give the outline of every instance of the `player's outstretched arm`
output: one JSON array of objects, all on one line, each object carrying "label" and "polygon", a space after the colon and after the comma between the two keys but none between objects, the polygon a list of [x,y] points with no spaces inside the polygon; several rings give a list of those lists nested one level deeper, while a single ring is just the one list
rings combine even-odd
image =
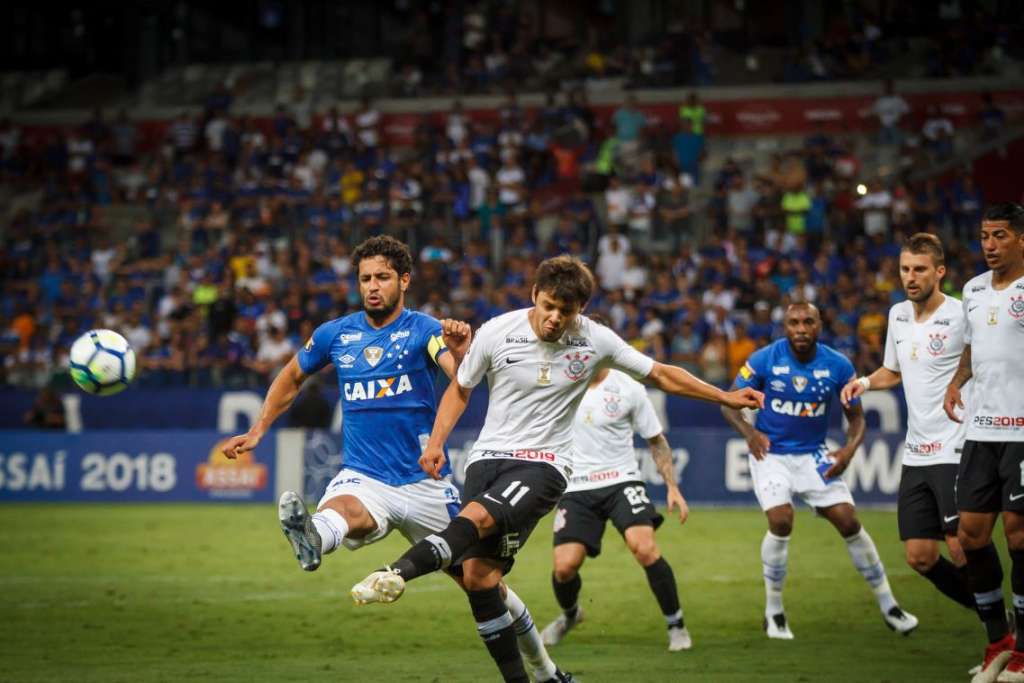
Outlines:
[{"label": "player's outstretched arm", "polygon": [[962,423],[962,418],[956,414],[956,409],[964,410],[960,389],[973,375],[972,366],[971,344],[966,344],[960,358],[959,366],[946,390],[943,406],[948,418],[955,422]]},{"label": "player's outstretched arm", "polygon": [[445,462],[444,445],[453,428],[467,407],[470,394],[473,389],[462,387],[458,382],[453,380],[443,395],[438,407],[433,427],[426,447],[420,457],[419,463],[424,472],[436,480],[441,478],[440,472]]},{"label": "player's outstretched arm", "polygon": [[852,379],[841,389],[840,398],[843,406],[848,406],[851,401],[857,398],[867,391],[874,390],[890,389],[898,385],[901,381],[901,374],[882,366],[868,376]]},{"label": "player's outstretched arm", "polygon": [[764,393],[750,388],[736,389],[727,392],[696,377],[682,368],[656,362],[645,380],[667,393],[718,403],[731,408],[763,408]]},{"label": "player's outstretched arm", "polygon": [[230,459],[234,459],[241,453],[253,450],[274,421],[289,408],[297,396],[302,385],[308,376],[301,371],[296,355],[292,358],[278,374],[269,388],[258,418],[247,433],[232,437],[225,442],[222,448],[224,455]]},{"label": "player's outstretched arm", "polygon": [[686,522],[689,513],[688,506],[678,486],[673,465],[671,449],[666,437],[663,433],[648,439],[652,458],[659,473],[665,482],[667,489],[667,507],[670,512],[677,507],[681,525]]},{"label": "player's outstretched arm", "polygon": [[866,420],[864,415],[863,408],[860,404],[854,404],[843,408],[848,422],[846,443],[836,451],[830,452],[829,457],[835,461],[824,474],[826,478],[840,477],[848,466],[856,451],[863,441],[866,429]]},{"label": "player's outstretched arm", "polygon": [[[721,411],[724,418],[747,442],[749,450],[756,460],[763,460],[770,450],[770,441],[766,435],[756,429],[745,417],[741,410],[723,405]],[[737,389],[735,382],[731,389]]]}]

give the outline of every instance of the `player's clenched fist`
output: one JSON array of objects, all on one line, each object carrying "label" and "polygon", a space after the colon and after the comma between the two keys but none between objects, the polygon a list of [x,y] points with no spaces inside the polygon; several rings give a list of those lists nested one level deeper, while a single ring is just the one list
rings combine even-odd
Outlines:
[{"label": "player's clenched fist", "polygon": [[222,447],[222,452],[228,459],[236,459],[239,454],[253,450],[257,446],[261,439],[261,435],[250,432],[245,434],[232,437],[225,442]]},{"label": "player's clenched fist", "polygon": [[419,463],[422,470],[433,479],[437,480],[441,479],[441,470],[447,460],[441,447],[428,446],[422,453],[419,459]]},{"label": "player's clenched fist", "polygon": [[743,408],[760,409],[764,407],[764,393],[750,388],[741,389],[725,393],[722,403],[729,408],[739,409]]},{"label": "player's clenched fist", "polygon": [[472,338],[472,331],[470,325],[466,322],[450,319],[443,319],[440,321],[442,328],[442,337],[449,351],[457,354],[464,353],[468,348]]}]

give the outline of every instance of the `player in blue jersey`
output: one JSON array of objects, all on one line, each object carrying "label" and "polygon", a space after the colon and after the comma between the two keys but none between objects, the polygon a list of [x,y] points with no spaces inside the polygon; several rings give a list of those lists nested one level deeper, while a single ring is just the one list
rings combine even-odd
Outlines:
[{"label": "player in blue jersey", "polygon": [[848,422],[846,444],[831,453],[825,443],[832,400],[855,375],[853,366],[845,356],[818,341],[821,329],[820,313],[812,303],[796,303],[787,308],[784,321],[785,337],[753,353],[738,373],[734,387],[751,387],[765,392],[764,406],[752,426],[739,410],[723,407],[724,418],[746,439],[750,449],[750,468],[756,496],[767,517],[769,529],[763,540],[761,550],[766,596],[764,628],[769,638],[792,639],[781,597],[788,564],[788,544],[794,521],[793,494],[798,495],[836,528],[844,539],[853,564],[872,587],[886,625],[905,635],[917,627],[917,618],[898,607],[874,543],[857,518],[851,491],[841,477],[864,437],[865,421],[862,407],[856,399],[843,408]]},{"label": "player in blue jersey", "polygon": [[[331,364],[337,371],[342,404],[343,467],[328,485],[312,516],[297,492],[284,491],[278,503],[280,525],[304,571],[318,569],[323,556],[342,546],[353,550],[382,539],[395,528],[413,544],[446,527],[462,506],[447,465],[438,480],[429,477],[418,465],[436,415],[435,377],[438,366],[451,380],[472,340],[469,324],[450,320],[439,321],[427,315],[406,309],[403,300],[411,279],[412,259],[407,246],[394,238],[381,236],[366,240],[354,250],[352,257],[364,310],[320,325],[296,356],[280,371],[268,391],[259,417],[247,434],[231,437],[222,448],[229,459],[255,448],[275,419],[290,407],[306,378]],[[505,603],[516,622],[517,641],[538,680],[569,680],[550,661],[524,602],[504,585]]]}]

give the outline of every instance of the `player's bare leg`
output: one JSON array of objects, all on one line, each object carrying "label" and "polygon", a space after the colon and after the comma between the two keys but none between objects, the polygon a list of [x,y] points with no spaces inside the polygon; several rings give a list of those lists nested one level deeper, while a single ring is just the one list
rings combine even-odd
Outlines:
[{"label": "player's bare leg", "polygon": [[774,639],[790,640],[794,637],[786,618],[782,597],[783,588],[788,569],[788,546],[793,527],[794,513],[792,505],[786,504],[773,507],[765,511],[769,528],[762,542],[761,555],[766,597],[765,616],[763,626],[767,636]]},{"label": "player's bare leg", "polygon": [[688,650],[692,648],[692,640],[684,621],[678,594],[678,589],[672,568],[662,556],[655,540],[655,530],[653,526],[635,525],[626,529],[624,536],[627,546],[637,561],[644,569],[651,589],[658,603],[667,625],[670,651]]},{"label": "player's bare leg", "polygon": [[315,571],[319,566],[323,556],[336,549],[346,537],[360,538],[377,529],[377,523],[358,499],[347,495],[338,496],[325,502],[315,514],[310,515],[301,497],[293,491],[284,491],[279,500],[279,520],[282,530],[302,568],[307,571]]},{"label": "player's bare leg", "polygon": [[963,552],[955,536],[947,536],[946,540],[952,560],[942,557],[938,541],[925,538],[908,539],[905,543],[906,563],[919,574],[933,583],[939,591],[956,602],[970,609],[975,607],[974,599],[967,585],[967,577]]},{"label": "player's bare leg", "polygon": [[1003,573],[998,553],[990,538],[997,518],[997,513],[972,512],[961,510],[958,531],[958,540],[967,560],[968,586],[974,596],[977,612],[985,627],[989,643],[980,668],[971,683],[990,683],[994,681],[1011,657],[1015,644],[1015,638],[1009,631],[1002,590]]},{"label": "player's bare leg", "polygon": [[878,552],[874,542],[858,520],[854,506],[848,503],[840,503],[832,506],[817,509],[837,530],[846,542],[848,552],[855,567],[872,588],[884,620],[889,628],[904,635],[910,634],[917,626],[919,622],[915,616],[901,609],[894,597]]},{"label": "player's bare leg", "polygon": [[578,572],[586,557],[586,547],[581,543],[565,543],[555,547],[553,553],[553,561],[552,586],[557,600],[563,612],[543,629],[542,635],[545,645],[557,645],[567,633],[583,620],[583,612],[578,603],[578,596],[583,583]]}]

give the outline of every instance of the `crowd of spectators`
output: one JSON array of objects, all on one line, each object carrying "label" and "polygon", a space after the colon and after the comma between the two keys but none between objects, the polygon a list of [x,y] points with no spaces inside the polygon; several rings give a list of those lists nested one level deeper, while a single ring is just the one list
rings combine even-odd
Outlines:
[{"label": "crowd of spectators", "polygon": [[[628,98],[603,129],[581,93],[571,93],[528,113],[509,95],[491,123],[470,120],[457,103],[443,118],[424,118],[411,147],[388,147],[373,102],[367,101],[351,116],[332,110],[302,129],[282,107],[268,123],[233,117],[222,102],[197,119],[182,115],[168,126],[162,145],[142,150],[134,124],[124,115],[107,124],[99,111],[86,122],[30,146],[19,126],[0,124],[3,182],[36,199],[9,222],[0,251],[0,343],[2,384],[40,388],[59,375],[70,343],[87,328],[104,327],[120,330],[139,354],[139,385],[263,387],[319,323],[360,308],[350,253],[369,234],[390,233],[412,244],[416,261],[409,304],[435,316],[454,316],[478,325],[498,313],[529,305],[531,273],[538,260],[567,251],[589,260],[601,285],[590,307],[607,315],[626,340],[662,360],[677,363],[715,383],[728,383],[749,352],[779,334],[780,315],[790,301],[816,301],[826,322],[824,338],[866,370],[879,364],[888,305],[902,297],[897,265],[900,240],[916,230],[947,235],[949,273],[943,286],[952,293],[981,267],[971,239],[984,199],[967,173],[948,183],[870,183],[858,193],[860,164],[850,139],[819,128],[799,149],[775,156],[766,168],[747,168],[731,158],[718,168],[704,169],[704,107],[695,96],[680,104],[678,121],[652,121]],[[904,134],[901,148],[909,166],[931,150]],[[110,227],[113,208],[135,216],[130,236]]]}]

